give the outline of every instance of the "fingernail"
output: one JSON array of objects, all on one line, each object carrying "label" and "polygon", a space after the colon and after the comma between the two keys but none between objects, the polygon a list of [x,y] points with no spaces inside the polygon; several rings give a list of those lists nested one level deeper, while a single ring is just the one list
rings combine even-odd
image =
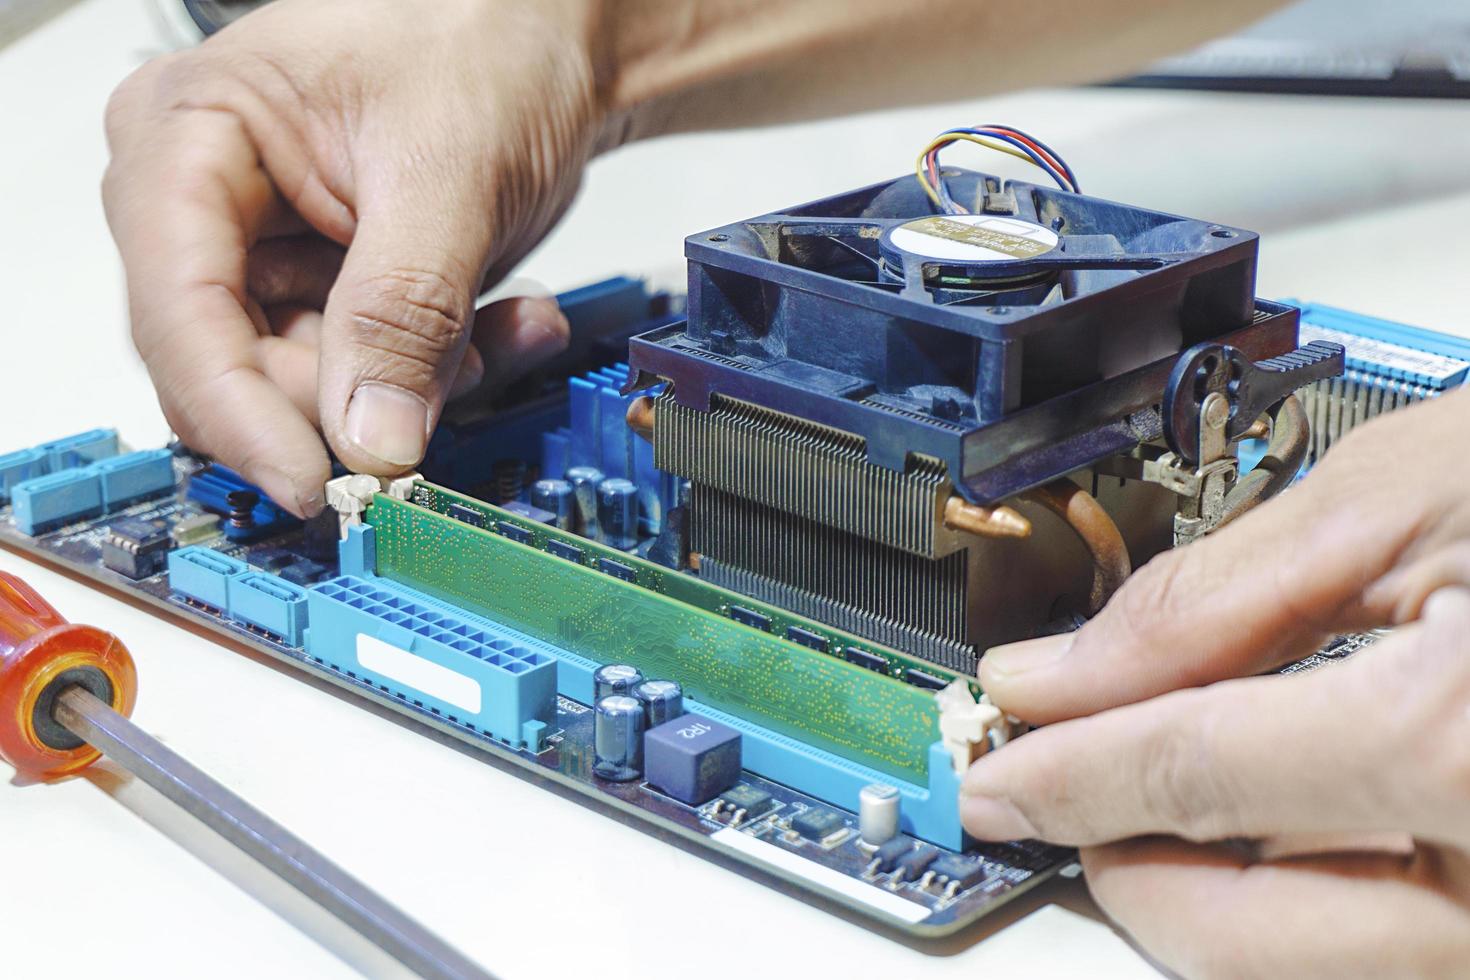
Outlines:
[{"label": "fingernail", "polygon": [[1046,636],[990,648],[980,660],[982,687],[986,680],[1004,680],[1026,672],[1052,666],[1067,656],[1074,643],[1076,634],[1068,633]]},{"label": "fingernail", "polygon": [[1031,839],[1038,837],[1038,831],[1016,806],[1007,800],[981,795],[968,795],[962,787],[960,798],[960,811],[962,826],[977,839],[994,841]]},{"label": "fingernail", "polygon": [[364,452],[393,465],[406,466],[416,464],[422,457],[427,440],[428,408],[423,399],[401,387],[380,382],[367,382],[357,387],[350,402],[346,418],[345,431],[347,438]]}]

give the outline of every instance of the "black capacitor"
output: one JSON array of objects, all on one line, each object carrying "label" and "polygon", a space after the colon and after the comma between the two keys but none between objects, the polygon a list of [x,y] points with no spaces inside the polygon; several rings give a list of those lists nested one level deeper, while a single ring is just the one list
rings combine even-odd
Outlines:
[{"label": "black capacitor", "polygon": [[644,676],[638,668],[625,664],[606,664],[596,670],[593,677],[594,685],[594,703],[598,702],[610,695],[632,695],[635,688],[644,681]]},{"label": "black capacitor", "polygon": [[644,704],[646,727],[649,731],[668,721],[678,717],[684,713],[681,687],[676,681],[655,679],[642,682],[633,689],[633,694]]},{"label": "black capacitor", "polygon": [[638,698],[623,694],[614,694],[598,699],[594,713],[594,743],[595,759],[593,771],[596,776],[613,781],[630,781],[640,777],[643,766],[643,734],[645,730],[644,705]]},{"label": "black capacitor", "polygon": [[534,483],[531,490],[531,504],[555,515],[553,525],[561,530],[576,531],[577,511],[575,491],[571,483],[563,479],[540,479]]},{"label": "black capacitor", "polygon": [[631,550],[638,544],[639,526],[639,510],[636,484],[621,478],[609,478],[601,482],[597,488],[598,540],[612,547],[622,550]]},{"label": "black capacitor", "polygon": [[594,466],[573,466],[566,471],[565,478],[573,487],[576,504],[579,533],[586,537],[596,539],[598,535],[597,496],[597,486],[604,480],[604,473]]}]

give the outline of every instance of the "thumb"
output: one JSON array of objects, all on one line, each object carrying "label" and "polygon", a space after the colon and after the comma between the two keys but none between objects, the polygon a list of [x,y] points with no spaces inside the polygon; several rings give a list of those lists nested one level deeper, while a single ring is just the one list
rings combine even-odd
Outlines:
[{"label": "thumb", "polygon": [[457,196],[440,190],[431,205],[415,189],[413,176],[394,181],[395,191],[376,196],[393,204],[364,206],[340,273],[326,303],[322,327],[318,388],[320,419],[324,435],[339,459],[352,470],[387,475],[419,463],[468,346],[476,296],[491,245],[491,222],[478,190]]}]

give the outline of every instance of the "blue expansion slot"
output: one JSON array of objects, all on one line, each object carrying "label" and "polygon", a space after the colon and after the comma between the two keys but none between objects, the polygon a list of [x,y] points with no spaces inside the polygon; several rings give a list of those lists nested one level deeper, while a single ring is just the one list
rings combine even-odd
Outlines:
[{"label": "blue expansion slot", "polygon": [[16,485],[12,492],[13,516],[17,527],[24,533],[33,535],[70,522],[101,514],[103,510],[101,482],[98,476],[87,468],[72,468],[26,480]]},{"label": "blue expansion slot", "polygon": [[118,440],[115,429],[96,429],[0,456],[0,503],[13,502],[15,524],[24,534],[33,535],[89,517],[112,512],[135,501],[174,490],[175,480],[171,451],[157,448],[117,456]]},{"label": "blue expansion slot", "polygon": [[171,452],[165,448],[139,451],[94,462],[88,469],[99,478],[104,509],[109,512],[132,502],[172,490],[175,482]]}]

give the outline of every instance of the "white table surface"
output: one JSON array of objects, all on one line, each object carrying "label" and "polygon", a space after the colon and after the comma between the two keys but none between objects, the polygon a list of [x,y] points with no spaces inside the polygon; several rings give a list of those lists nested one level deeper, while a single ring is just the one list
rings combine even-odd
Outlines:
[{"label": "white table surface", "polygon": [[[1156,976],[1102,918],[1078,881],[1059,883],[939,950],[911,948],[792,899],[553,794],[300,674],[4,550],[0,568],[24,575],[68,617],[116,631],[135,653],[142,682],[136,720],[498,973],[513,978],[719,975],[724,969],[783,976]],[[684,234],[902,173],[929,135],[957,122],[998,119],[1035,131],[1065,152],[1090,193],[1262,231],[1260,294],[1314,299],[1470,336],[1470,105],[1090,90],[1025,94],[964,105],[889,112],[789,129],[682,137],[630,148],[594,163],[578,205],[522,271],[558,290],[624,271],[678,283]],[[5,976],[261,977],[394,975],[392,963],[193,825],[150,790],[108,766],[56,785],[25,785],[0,763],[0,969]],[[161,45],[159,26],[145,0],[90,0],[0,54],[0,452],[107,423],[137,447],[162,444],[169,435],[127,336],[123,284],[96,190],[106,157],[100,117],[111,86]]]}]

